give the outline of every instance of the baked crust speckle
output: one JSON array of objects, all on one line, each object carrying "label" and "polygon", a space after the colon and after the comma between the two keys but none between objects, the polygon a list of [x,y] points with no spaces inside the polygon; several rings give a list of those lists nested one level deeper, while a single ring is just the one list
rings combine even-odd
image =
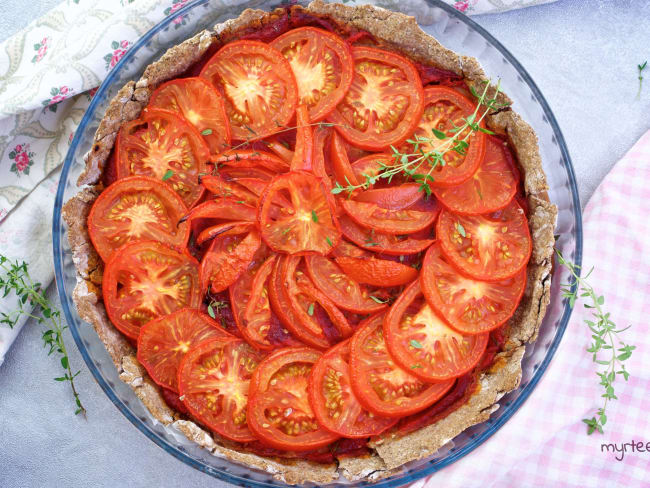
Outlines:
[{"label": "baked crust speckle", "polygon": [[[237,18],[216,26],[212,32],[204,31],[167,51],[159,60],[148,67],[140,80],[127,83],[111,102],[97,131],[92,149],[85,157],[86,167],[78,181],[78,185],[98,185],[84,189],[64,205],[63,215],[68,227],[68,236],[78,274],[78,284],[73,295],[80,317],[93,325],[115,364],[122,380],[130,386],[156,419],[180,432],[214,455],[269,472],[276,478],[291,484],[307,482],[328,483],[342,475],[351,480],[383,478],[399,470],[404,463],[432,455],[458,434],[470,426],[486,420],[499,406],[497,402],[506,393],[518,387],[521,377],[521,360],[527,343],[535,340],[550,299],[550,283],[555,224],[557,208],[548,201],[546,181],[534,131],[509,107],[487,117],[488,128],[506,136],[517,157],[524,179],[524,187],[529,208],[529,225],[533,241],[533,253],[527,269],[528,279],[523,299],[507,326],[508,341],[493,367],[481,374],[478,387],[467,403],[434,424],[399,438],[384,437],[371,443],[371,456],[340,459],[338,465],[324,465],[302,460],[277,460],[231,449],[193,422],[184,418],[166,405],[159,390],[137,361],[134,349],[109,321],[102,302],[101,285],[103,266],[89,239],[85,224],[90,207],[102,188],[100,183],[104,167],[120,127],[125,123],[138,117],[154,89],[161,83],[179,75],[200,59],[207,49],[243,28],[255,27],[282,11],[269,12],[248,9]],[[453,72],[463,77],[468,86],[478,87],[487,78],[476,59],[458,55],[445,48],[421,30],[413,17],[376,7],[329,4],[316,0],[305,9],[314,14],[323,15],[340,24],[369,32],[382,42],[383,47],[403,53],[420,62]],[[510,101],[504,93],[499,101]]]}]

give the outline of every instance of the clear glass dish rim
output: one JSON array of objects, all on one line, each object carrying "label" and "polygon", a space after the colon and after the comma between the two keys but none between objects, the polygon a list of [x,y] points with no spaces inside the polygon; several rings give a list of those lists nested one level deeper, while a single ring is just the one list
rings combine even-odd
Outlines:
[{"label": "clear glass dish rim", "polygon": [[[276,487],[284,484],[262,482],[220,471],[206,465],[167,442],[135,416],[115,393],[96,367],[79,334],[71,312],[69,299],[63,285],[63,250],[61,246],[61,215],[66,182],[81,136],[82,130],[87,125],[96,106],[123,66],[128,63],[135,53],[156,34],[170,26],[174,19],[186,13],[209,0],[198,0],[190,3],[164,19],[138,39],[130,49],[109,73],[98,89],[80,123],[64,161],[55,199],[53,218],[53,253],[57,290],[66,320],[78,348],[88,368],[103,391],[124,416],[147,437],[167,452],[193,468],[229,483],[242,486]],[[428,465],[375,482],[363,483],[364,486],[383,487],[395,487],[418,480],[442,469],[468,454],[488,439],[517,411],[530,395],[543,375],[558,348],[567,326],[572,310],[566,302],[554,339],[542,361],[529,382],[525,385],[517,398],[504,408],[505,412],[483,432],[466,445],[456,450],[434,465]],[[490,33],[466,15],[439,0],[423,0],[429,5],[444,10],[452,17],[463,22],[476,31],[492,44],[512,65],[534,94],[550,124],[558,143],[569,179],[572,201],[575,211],[575,234],[576,240],[574,261],[579,270],[582,262],[582,250],[583,242],[581,210],[575,174],[566,143],[558,123],[546,100],[530,75],[514,56]]]}]

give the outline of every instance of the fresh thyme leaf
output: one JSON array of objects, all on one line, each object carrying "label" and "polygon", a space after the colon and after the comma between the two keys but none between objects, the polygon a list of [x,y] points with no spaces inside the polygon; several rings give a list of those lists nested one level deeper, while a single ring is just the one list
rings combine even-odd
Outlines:
[{"label": "fresh thyme leaf", "polygon": [[257,133],[249,126],[245,124],[244,123],[244,127],[254,135],[257,135]]},{"label": "fresh thyme leaf", "polygon": [[330,238],[328,237],[330,236],[326,236],[326,241],[330,247],[333,247],[333,244]]},{"label": "fresh thyme leaf", "polygon": [[373,295],[368,296],[374,301],[381,304],[387,303],[388,300],[383,300]]},{"label": "fresh thyme leaf", "polygon": [[62,322],[60,310],[54,307],[48,298],[40,283],[33,281],[29,274],[27,262],[11,261],[0,253],[0,288],[6,298],[12,291],[18,298],[18,309],[8,313],[0,313],[0,323],[13,328],[23,315],[33,319],[48,328],[42,333],[43,346],[47,349],[48,356],[56,353],[60,355],[60,363],[65,375],[53,378],[56,381],[60,382],[69,381],[76,407],[75,414],[81,414],[85,415],[86,411],[81,402],[74,380],[80,371],[73,373],[69,362],[68,355],[63,337],[63,331],[68,327]]},{"label": "fresh thyme leaf", "polygon": [[[571,282],[560,285],[562,296],[567,299],[572,309],[578,299],[588,299],[591,303],[583,303],[584,307],[591,310],[591,320],[585,318],[584,322],[592,333],[593,342],[586,350],[591,353],[593,362],[606,367],[596,372],[604,391],[601,397],[605,399],[602,406],[598,409],[593,417],[581,419],[587,426],[587,434],[590,435],[596,431],[603,434],[603,428],[607,421],[606,410],[609,401],[618,399],[615,393],[614,384],[617,376],[621,376],[624,381],[628,381],[629,373],[625,367],[624,362],[630,358],[636,346],[627,344],[621,340],[619,335],[630,327],[619,329],[611,319],[611,314],[604,312],[603,307],[605,300],[604,296],[598,295],[594,289],[586,280],[592,272],[593,268],[584,276],[579,275],[580,268],[563,257],[560,251],[556,249],[559,263],[567,269],[571,276]],[[603,353],[608,359],[601,359]]]},{"label": "fresh thyme leaf", "polygon": [[207,308],[208,314],[212,319],[216,319],[216,316],[214,310],[212,306],[212,303],[210,303]]},{"label": "fresh thyme leaf", "polygon": [[422,349],[423,347],[423,345],[418,341],[414,339],[411,339],[409,342],[410,345],[414,348],[418,349]]},{"label": "fresh thyme leaf", "polygon": [[311,212],[311,216],[314,223],[318,223],[318,217],[315,211],[313,209]]},{"label": "fresh thyme leaf", "polygon": [[642,73],[647,66],[648,61],[646,60],[641,64],[637,65],[638,73],[639,86],[636,99],[640,99],[642,90],[643,77]]},{"label": "fresh thyme leaf", "polygon": [[431,129],[435,137],[441,140],[443,140],[447,139],[447,135],[443,132],[434,128]]},{"label": "fresh thyme leaf", "polygon": [[456,222],[455,227],[458,233],[464,238],[466,237],[466,232],[464,228],[460,222]]},{"label": "fresh thyme leaf", "polygon": [[290,233],[291,227],[288,227],[284,229],[283,228],[282,235],[286,235],[289,231]]},{"label": "fresh thyme leaf", "polygon": [[174,171],[170,169],[168,169],[165,173],[162,178],[163,181],[165,181],[169,179],[174,175]]},{"label": "fresh thyme leaf", "polygon": [[213,133],[212,129],[205,129],[200,133],[203,135],[211,135]]},{"label": "fresh thyme leaf", "polygon": [[423,367],[419,364],[413,364],[411,367],[411,369],[418,369]]},{"label": "fresh thyme leaf", "polygon": [[314,312],[314,303],[310,303],[310,304],[307,311],[308,315],[313,316]]}]

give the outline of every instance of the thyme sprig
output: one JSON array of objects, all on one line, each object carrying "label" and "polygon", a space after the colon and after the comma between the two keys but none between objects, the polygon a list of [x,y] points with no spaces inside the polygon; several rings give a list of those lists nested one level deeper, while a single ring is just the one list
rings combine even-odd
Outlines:
[{"label": "thyme sprig", "polygon": [[429,195],[431,194],[430,182],[434,181],[433,172],[436,168],[446,166],[445,155],[452,151],[462,156],[466,155],[469,144],[468,140],[474,133],[479,132],[490,134],[495,134],[481,125],[484,118],[491,112],[508,105],[497,101],[500,90],[500,80],[490,95],[490,80],[483,82],[485,88],[479,93],[471,86],[471,92],[477,100],[477,104],[473,113],[466,117],[462,117],[462,123],[449,130],[450,135],[432,127],[432,137],[425,137],[415,134],[412,139],[407,139],[408,149],[405,153],[391,145],[393,163],[389,164],[380,162],[379,172],[375,175],[364,174],[364,181],[356,185],[352,184],[346,179],[347,186],[343,186],[338,181],[331,191],[335,195],[346,191],[349,195],[357,189],[367,189],[381,179],[386,179],[390,183],[394,176],[403,175],[420,184],[420,190]]},{"label": "thyme sprig", "polygon": [[0,274],[0,289],[3,293],[3,299],[13,292],[18,298],[18,309],[8,313],[0,313],[0,323],[13,328],[21,316],[26,316],[35,320],[40,324],[44,324],[46,329],[42,334],[43,345],[48,351],[48,356],[56,353],[60,355],[60,364],[64,371],[64,375],[53,379],[62,382],[69,382],[76,406],[75,414],[81,414],[85,416],[86,411],[82,404],[74,382],[80,371],[73,373],[70,364],[62,333],[68,327],[61,321],[61,313],[48,299],[40,283],[33,281],[29,274],[27,262],[12,261],[0,253],[0,270],[4,273]]},{"label": "thyme sprig", "polygon": [[[614,382],[619,375],[627,382],[629,374],[625,367],[624,362],[630,358],[635,347],[621,340],[619,334],[630,328],[618,329],[615,323],[611,319],[610,313],[603,310],[605,299],[603,295],[598,295],[592,286],[586,281],[593,271],[593,267],[586,275],[581,277],[578,272],[580,268],[563,257],[560,251],[556,250],[559,263],[569,271],[572,277],[570,282],[561,285],[562,297],[569,299],[569,305],[573,308],[577,300],[581,298],[589,301],[582,306],[591,311],[591,318],[583,320],[592,333],[593,342],[586,350],[592,354],[592,361],[604,368],[596,372],[604,391],[601,396],[604,400],[602,405],[593,417],[581,419],[587,426],[587,434],[591,435],[595,430],[603,434],[603,428],[607,421],[606,409],[609,401],[618,399],[615,393]],[[607,359],[602,359],[604,354]]]},{"label": "thyme sprig", "polygon": [[638,101],[641,97],[643,82],[644,77],[642,73],[647,66],[648,62],[647,60],[641,64],[637,65],[639,86],[636,98]]}]

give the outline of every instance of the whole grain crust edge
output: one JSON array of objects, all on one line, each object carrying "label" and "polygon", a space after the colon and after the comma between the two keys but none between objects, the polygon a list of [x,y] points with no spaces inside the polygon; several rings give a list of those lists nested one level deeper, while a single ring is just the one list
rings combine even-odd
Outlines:
[{"label": "whole grain crust edge", "polygon": [[[127,83],[112,100],[97,130],[91,150],[84,158],[86,166],[78,181],[84,188],[64,205],[63,215],[68,227],[68,235],[77,272],[77,285],[72,296],[80,317],[92,325],[109,352],[122,380],[129,385],[155,418],[163,424],[183,433],[186,437],[217,456],[269,472],[277,479],[290,484],[309,482],[324,484],[343,476],[349,479],[380,479],[400,471],[405,463],[429,456],[468,427],[486,420],[499,407],[498,400],[506,393],[518,387],[521,379],[521,362],[526,344],[535,340],[549,301],[556,207],[548,201],[546,179],[543,171],[535,132],[509,107],[486,117],[488,128],[506,136],[517,157],[524,179],[524,186],[530,212],[529,224],[533,242],[533,252],[528,268],[528,280],[523,299],[507,326],[508,341],[490,369],[481,373],[477,390],[464,405],[436,423],[400,438],[387,436],[371,442],[372,456],[340,459],[337,465],[325,465],[303,460],[276,460],[236,450],[167,406],[159,390],[138,362],[133,348],[109,321],[101,298],[102,262],[91,244],[86,227],[86,219],[92,203],[103,188],[101,181],[105,164],[120,128],[124,123],[137,118],[158,85],[183,73],[211,47],[241,29],[259,26],[279,13],[248,9],[237,18],[216,26],[212,31],[203,31],[169,50],[156,62],[147,67],[139,81]],[[326,3],[316,0],[304,9],[313,14],[325,16],[341,25],[367,31],[378,39],[384,48],[400,52],[420,62],[453,72],[461,76],[469,86],[476,87],[487,78],[476,59],[459,55],[447,49],[421,30],[413,17],[372,6],[350,6]],[[508,100],[506,95],[501,95],[502,101]]]}]

